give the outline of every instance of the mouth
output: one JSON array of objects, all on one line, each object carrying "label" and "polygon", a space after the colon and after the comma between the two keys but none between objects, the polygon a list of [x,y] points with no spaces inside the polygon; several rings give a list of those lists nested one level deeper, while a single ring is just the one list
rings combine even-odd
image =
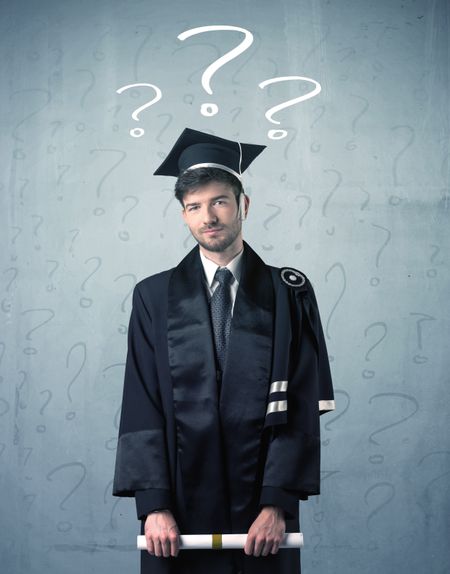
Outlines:
[{"label": "mouth", "polygon": [[205,234],[214,234],[221,231],[223,229],[221,228],[216,228],[212,229],[208,229],[203,232]]}]

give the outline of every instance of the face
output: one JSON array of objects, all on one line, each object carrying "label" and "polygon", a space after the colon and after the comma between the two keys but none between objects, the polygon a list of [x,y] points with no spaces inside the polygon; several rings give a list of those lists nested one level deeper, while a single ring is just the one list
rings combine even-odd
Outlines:
[{"label": "face", "polygon": [[[225,183],[213,181],[192,191],[186,192],[183,199],[184,207],[182,213],[185,221],[194,237],[202,248],[211,252],[222,252],[227,251],[232,252],[239,246],[242,241],[241,231],[242,223],[238,216],[238,208],[236,199],[231,187]],[[246,195],[246,212],[249,199]]]}]

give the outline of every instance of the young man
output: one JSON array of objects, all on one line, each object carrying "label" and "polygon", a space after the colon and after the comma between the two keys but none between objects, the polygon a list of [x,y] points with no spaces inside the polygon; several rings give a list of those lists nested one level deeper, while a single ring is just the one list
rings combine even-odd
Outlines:
[{"label": "young man", "polygon": [[[113,492],[114,496],[134,496],[142,533],[147,539],[147,552],[141,552],[141,573],[218,574],[297,574],[301,570],[299,549],[278,549],[283,533],[299,531],[298,500],[320,492],[320,413],[334,409],[333,390],[325,342],[313,288],[304,274],[293,268],[267,266],[242,237],[242,221],[247,215],[250,201],[242,189],[241,174],[265,147],[235,142],[186,128],[156,174],[178,176],[175,188],[184,220],[198,243],[177,266],[141,280],[134,289]],[[248,532],[244,550],[185,550],[179,554],[179,534],[243,533]]]}]

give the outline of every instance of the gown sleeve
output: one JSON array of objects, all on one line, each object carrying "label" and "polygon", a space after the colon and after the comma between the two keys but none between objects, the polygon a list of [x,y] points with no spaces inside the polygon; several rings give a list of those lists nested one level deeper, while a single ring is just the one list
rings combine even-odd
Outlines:
[{"label": "gown sleeve", "polygon": [[112,494],[119,497],[135,497],[137,517],[141,519],[154,510],[171,507],[171,495],[163,414],[155,360],[154,341],[151,317],[140,292],[138,283],[133,290],[132,309],[129,322],[128,343],[121,410]]},{"label": "gown sleeve", "polygon": [[270,435],[265,464],[260,500],[260,504],[272,504],[283,507],[288,518],[296,514],[299,499],[307,500],[310,495],[320,494],[320,415],[334,409],[334,396],[328,355],[317,302],[311,283],[306,277],[302,288],[290,287],[281,283],[278,289],[274,355],[278,370],[273,372],[274,379],[286,384],[281,393],[279,387],[269,397],[269,405],[280,405],[280,412],[273,413],[268,417],[271,422],[269,428]]}]

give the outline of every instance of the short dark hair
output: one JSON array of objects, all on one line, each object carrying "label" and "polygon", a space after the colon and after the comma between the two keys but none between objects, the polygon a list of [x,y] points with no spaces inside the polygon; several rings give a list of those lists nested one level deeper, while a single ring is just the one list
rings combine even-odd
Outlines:
[{"label": "short dark hair", "polygon": [[175,196],[184,208],[183,200],[185,193],[207,184],[213,181],[216,181],[230,185],[236,198],[237,203],[238,202],[238,198],[243,189],[241,181],[231,173],[220,168],[212,167],[200,167],[194,169],[186,170],[179,176],[175,184]]}]

